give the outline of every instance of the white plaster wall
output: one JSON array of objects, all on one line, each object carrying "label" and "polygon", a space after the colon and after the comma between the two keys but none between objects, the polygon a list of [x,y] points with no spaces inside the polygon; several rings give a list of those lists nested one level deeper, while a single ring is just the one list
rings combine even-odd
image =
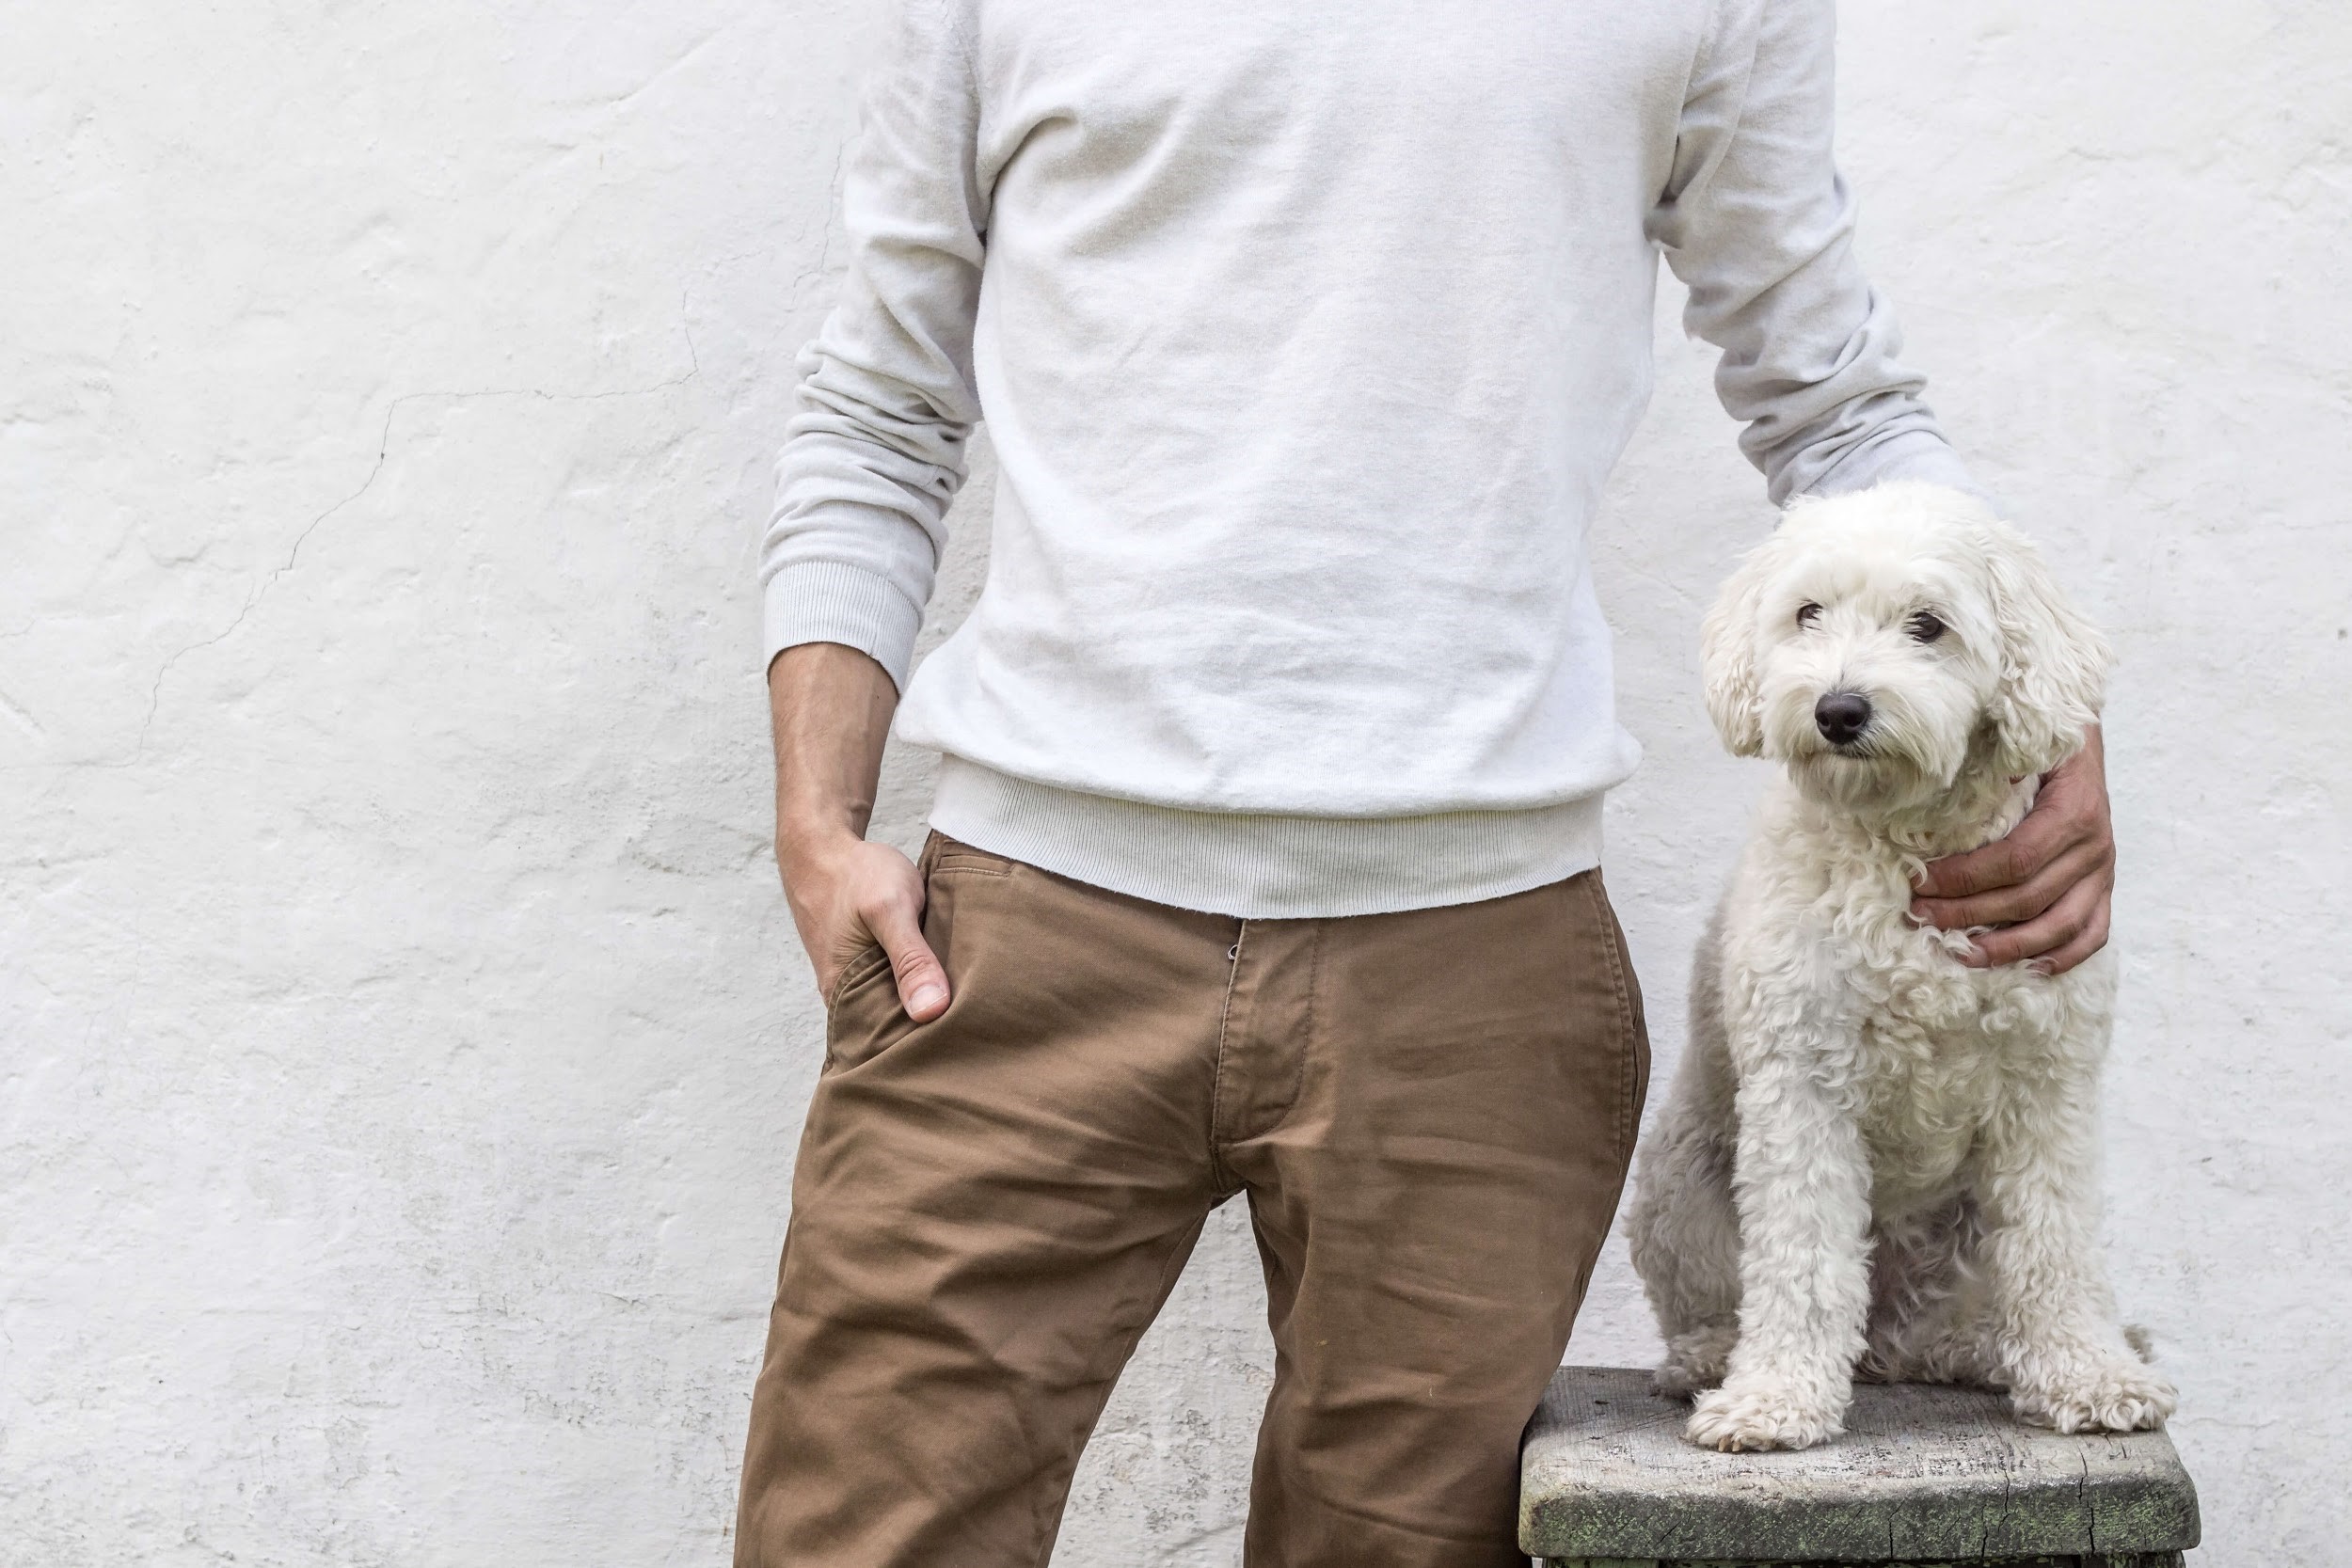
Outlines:
[{"label": "white plaster wall", "polygon": [[[772,881],[750,557],[796,348],[832,294],[831,191],[880,0],[419,0],[192,7],[87,0],[0,10],[0,1563],[630,1565],[723,1561],[736,1458],[820,1019]],[[2352,1348],[2346,798],[2352,366],[2352,12],[2329,0],[1870,0],[1847,8],[1845,150],[1867,198],[1866,252],[1902,306],[1949,424],[2113,629],[2125,657],[2110,714],[2127,959],[2108,1174],[2122,1292],[2185,1387],[2178,1434],[2205,1491],[2210,1566],[2345,1560]],[[1613,803],[1611,869],[1672,1066],[1687,950],[1757,774],[1717,754],[1695,701],[1696,610],[1764,512],[1692,352],[1665,328],[1657,408],[1615,487],[1598,547],[1646,770]],[[1075,1490],[1060,1564],[1232,1564],[1265,1352],[1253,1259],[1228,1213],[1120,1391]],[[1587,1308],[1580,1359],[1645,1357],[1647,1323],[1616,1246]],[[918,836],[925,764],[895,757],[882,830]],[[986,519],[969,504],[941,613],[969,603]]]}]

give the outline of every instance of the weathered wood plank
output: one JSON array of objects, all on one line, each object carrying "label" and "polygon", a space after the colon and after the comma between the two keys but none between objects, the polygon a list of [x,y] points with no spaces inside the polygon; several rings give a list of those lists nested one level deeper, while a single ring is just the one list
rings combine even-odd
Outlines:
[{"label": "weathered wood plank", "polygon": [[1859,1386],[1846,1436],[1798,1453],[1724,1454],[1694,1448],[1679,1439],[1688,1406],[1651,1395],[1646,1371],[1567,1367],[1552,1382],[1522,1451],[1521,1544],[1534,1557],[1665,1563],[1974,1562],[2176,1553],[2197,1544],[2200,1528],[2194,1488],[2164,1433],[2066,1436],[2017,1424],[1996,1394],[1917,1386]]}]

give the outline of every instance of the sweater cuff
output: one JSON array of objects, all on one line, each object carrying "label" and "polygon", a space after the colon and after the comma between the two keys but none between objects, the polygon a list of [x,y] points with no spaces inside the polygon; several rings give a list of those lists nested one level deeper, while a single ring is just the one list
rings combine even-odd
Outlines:
[{"label": "sweater cuff", "polygon": [[1862,447],[1838,462],[1814,488],[1814,493],[1826,497],[1849,493],[1893,481],[1913,481],[1941,485],[1974,497],[1985,502],[1998,515],[2005,515],[1999,499],[1976,480],[1964,462],[1944,437],[1933,430],[1912,429]]},{"label": "sweater cuff", "polygon": [[792,646],[819,641],[840,643],[864,652],[880,663],[903,694],[923,611],[887,579],[868,568],[838,561],[807,560],[786,564],[767,579],[764,603],[765,669],[779,653]]}]

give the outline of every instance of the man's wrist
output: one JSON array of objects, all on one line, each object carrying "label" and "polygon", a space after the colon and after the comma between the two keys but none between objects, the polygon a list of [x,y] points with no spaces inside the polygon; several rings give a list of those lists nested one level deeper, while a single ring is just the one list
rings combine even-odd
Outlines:
[{"label": "man's wrist", "polygon": [[802,815],[780,812],[777,840],[778,857],[788,877],[795,868],[816,869],[846,860],[865,843],[864,837],[843,814],[831,813]]}]

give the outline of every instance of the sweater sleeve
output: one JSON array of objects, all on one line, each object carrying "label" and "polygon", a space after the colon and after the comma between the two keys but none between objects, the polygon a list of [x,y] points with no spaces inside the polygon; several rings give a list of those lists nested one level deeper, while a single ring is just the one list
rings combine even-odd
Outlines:
[{"label": "sweater sleeve", "polygon": [[980,414],[971,369],[971,347],[987,224],[986,200],[974,168],[978,107],[971,65],[970,0],[904,0],[891,51],[867,86],[861,132],[849,156],[842,201],[850,254],[841,295],[818,335],[800,355],[796,404],[778,460],[774,506],[761,546],[766,657],[810,641],[842,642],[871,655],[904,689],[914,644],[946,540],[945,515],[965,474],[967,439]]},{"label": "sweater sleeve", "polygon": [[1740,447],[1764,474],[1774,503],[1804,494],[1835,494],[1896,477],[1937,482],[1982,495],[1920,398],[1925,379],[1899,362],[1900,337],[1891,308],[1865,278],[1852,250],[1855,201],[1833,163],[1836,0],[1717,0],[1688,87],[1669,182],[1649,215],[1648,230],[1689,292],[1685,327],[1721,350],[1715,388],[1725,409],[1745,425]]}]

